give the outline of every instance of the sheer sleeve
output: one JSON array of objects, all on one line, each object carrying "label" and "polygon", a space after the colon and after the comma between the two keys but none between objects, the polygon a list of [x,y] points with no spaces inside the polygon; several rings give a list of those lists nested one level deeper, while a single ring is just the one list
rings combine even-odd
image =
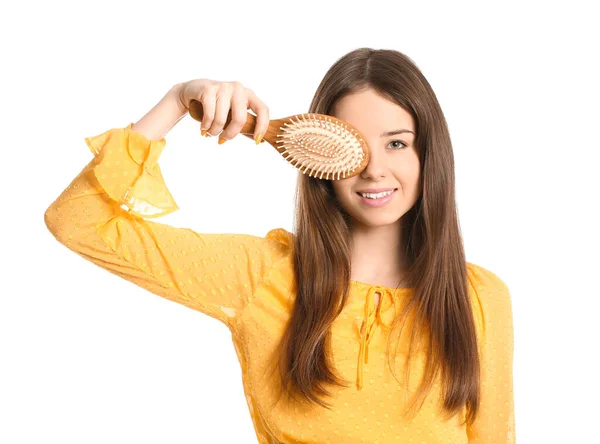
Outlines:
[{"label": "sheer sleeve", "polygon": [[480,409],[476,421],[467,431],[469,443],[516,443],[515,428],[513,383],[513,359],[514,341],[512,307],[510,293],[504,282],[492,272],[474,264],[468,264],[468,279],[473,290],[475,316],[477,327],[481,361],[481,400]]},{"label": "sheer sleeve", "polygon": [[45,211],[44,219],[48,229],[60,243],[96,265],[153,293],[201,312],[222,322],[231,329],[253,295],[263,276],[273,264],[285,255],[288,245],[283,239],[288,233],[281,228],[270,230],[265,237],[244,234],[200,234],[188,228],[179,228],[149,220],[175,211],[179,208],[166,186],[157,161],[166,143],[164,138],[158,141],[152,140],[133,130],[132,123],[124,128],[115,128],[85,140],[94,157]]}]

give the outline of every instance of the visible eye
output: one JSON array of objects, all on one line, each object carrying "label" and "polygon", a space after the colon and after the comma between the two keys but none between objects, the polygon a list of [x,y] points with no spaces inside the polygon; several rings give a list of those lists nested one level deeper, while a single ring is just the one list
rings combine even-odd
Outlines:
[{"label": "visible eye", "polygon": [[401,144],[401,146],[396,146],[391,149],[393,149],[397,150],[402,149],[407,147],[407,144],[406,144],[400,140],[392,140],[389,145],[397,142]]}]

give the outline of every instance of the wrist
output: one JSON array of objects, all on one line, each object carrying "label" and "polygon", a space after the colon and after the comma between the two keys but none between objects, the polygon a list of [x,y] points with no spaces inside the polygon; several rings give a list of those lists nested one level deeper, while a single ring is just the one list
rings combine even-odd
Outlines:
[{"label": "wrist", "polygon": [[183,101],[183,97],[182,95],[184,83],[178,83],[171,88],[166,95],[170,95],[176,103],[181,113],[186,114],[188,110]]},{"label": "wrist", "polygon": [[142,134],[149,140],[162,140],[175,124],[187,114],[187,110],[182,109],[179,97],[180,88],[180,84],[172,87],[158,103],[136,123],[132,127],[133,130]]}]

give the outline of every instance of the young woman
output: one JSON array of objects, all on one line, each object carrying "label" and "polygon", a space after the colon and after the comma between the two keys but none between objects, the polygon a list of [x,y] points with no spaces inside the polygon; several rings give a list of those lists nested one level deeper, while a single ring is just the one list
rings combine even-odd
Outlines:
[{"label": "young woman", "polygon": [[[230,330],[242,370],[244,388],[259,443],[348,442],[506,443],[515,441],[512,381],[513,339],[511,300],[506,284],[491,271],[466,261],[456,212],[453,152],[445,118],[429,83],[410,59],[398,51],[362,48],[344,55],[329,69],[315,93],[309,112],[333,115],[355,126],[366,139],[372,153],[368,166],[358,175],[338,182],[312,178],[299,172],[294,233],[275,227],[263,237],[241,234],[203,234],[149,220],[178,209],[162,178],[157,160],[166,144],[165,135],[187,113],[191,98],[203,102],[202,134],[220,137],[219,144],[231,139],[242,129],[248,108],[257,113],[256,143],[267,130],[270,111],[254,92],[237,82],[221,82],[202,79],[175,85],[139,122],[85,139],[94,157],[44,214],[47,227],[60,242],[89,261],[156,294],[221,320]],[[234,120],[223,128],[229,110]]]}]

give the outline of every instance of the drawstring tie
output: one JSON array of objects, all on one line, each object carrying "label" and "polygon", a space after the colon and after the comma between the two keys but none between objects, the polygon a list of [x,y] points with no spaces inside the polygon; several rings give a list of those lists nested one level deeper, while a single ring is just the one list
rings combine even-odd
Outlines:
[{"label": "drawstring tie", "polygon": [[[368,346],[378,323],[386,330],[390,331],[395,315],[395,310],[387,310],[390,306],[395,304],[394,297],[391,291],[387,287],[372,286],[367,293],[366,300],[364,307],[364,315],[360,330],[361,341],[358,360],[357,377],[357,387],[360,391],[363,386],[363,364],[368,364]],[[372,307],[375,303],[374,298],[375,292],[380,294],[379,303],[377,307]]]}]

